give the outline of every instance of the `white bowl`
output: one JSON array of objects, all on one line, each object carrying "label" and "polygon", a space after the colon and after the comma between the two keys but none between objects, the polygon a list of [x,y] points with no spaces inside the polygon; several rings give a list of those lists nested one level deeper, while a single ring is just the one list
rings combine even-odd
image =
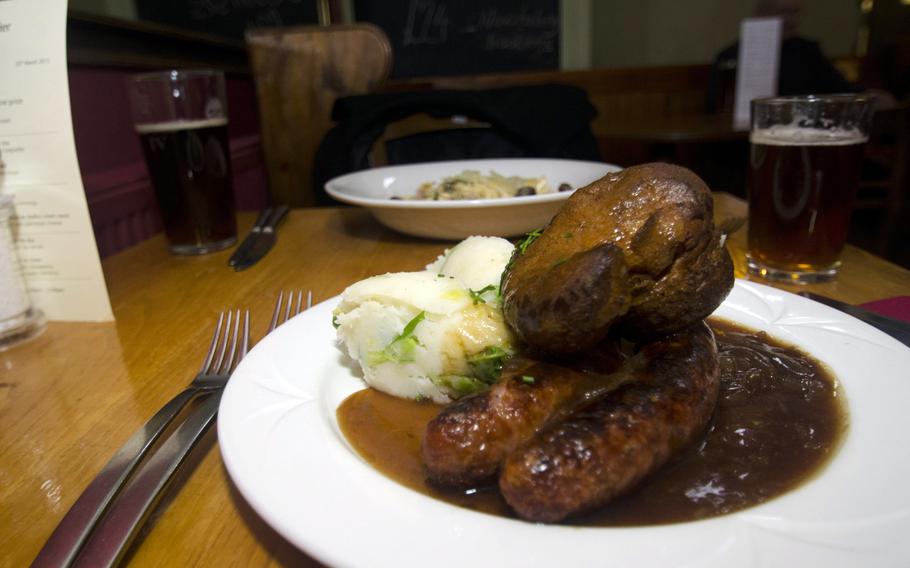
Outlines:
[{"label": "white bowl", "polygon": [[[575,189],[585,186],[610,172],[620,170],[619,166],[603,163],[555,159],[489,159],[436,162],[386,167],[360,171],[335,178],[326,183],[325,188],[329,195],[340,201],[366,207],[381,223],[394,230],[414,236],[444,239],[461,239],[474,235],[510,237],[523,234],[545,226]],[[465,170],[476,170],[485,175],[493,171],[505,176],[537,177],[544,176],[554,190],[562,183],[568,183],[574,190],[540,195],[493,199],[437,201],[413,200],[392,200],[392,196],[414,195],[421,183],[438,181]]]}]

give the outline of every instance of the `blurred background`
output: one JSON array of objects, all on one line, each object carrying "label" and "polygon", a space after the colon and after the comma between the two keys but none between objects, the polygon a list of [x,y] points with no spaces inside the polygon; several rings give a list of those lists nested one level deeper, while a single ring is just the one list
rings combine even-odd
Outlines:
[{"label": "blurred background", "polygon": [[[383,104],[397,96],[462,89],[485,90],[560,83],[582,91],[594,109],[590,125],[599,159],[625,166],[651,160],[671,161],[692,168],[714,189],[745,197],[748,137],[732,128],[729,118],[740,21],[751,16],[776,15],[784,19],[785,37],[800,37],[800,58],[796,67],[803,76],[813,64],[836,83],[819,84],[813,91],[868,91],[881,97],[881,132],[870,144],[850,241],[901,264],[910,267],[907,227],[907,138],[905,114],[910,80],[910,0],[639,0],[635,2],[580,0],[261,0],[70,0],[68,43],[73,120],[81,166],[101,252],[109,255],[160,229],[139,148],[130,125],[124,89],[125,76],[145,69],[212,67],[227,71],[231,146],[238,206],[255,210],[271,200],[302,206],[327,205],[313,161],[328,132],[370,106],[372,98],[331,111],[338,99],[381,94]],[[312,29],[333,33],[362,24],[377,26],[389,51],[387,61],[375,61],[358,37],[339,35],[334,43]],[[293,55],[319,63],[292,74],[279,50],[293,44]],[[371,152],[347,161],[380,165],[393,154]],[[454,116],[460,125],[490,127],[490,120],[473,116]],[[387,124],[383,133],[383,141],[396,129]],[[298,38],[281,31],[303,29]],[[397,130],[412,135],[412,124]]]},{"label": "blurred background", "polygon": [[[497,10],[502,17],[523,13],[528,18],[553,19],[556,43],[555,64],[564,69],[599,67],[634,67],[710,63],[721,49],[737,40],[740,20],[753,15],[755,0],[642,0],[634,2],[579,0],[456,2],[418,0],[395,2],[346,0],[326,2],[295,0],[259,2],[200,0],[70,0],[71,10],[135,22],[154,22],[240,40],[248,27],[281,26],[319,23],[320,4],[334,23],[365,21],[395,22],[395,18],[381,15],[393,8],[420,20],[416,26],[429,38],[442,27],[439,22],[459,17],[458,10]],[[860,56],[883,49],[901,34],[910,34],[906,12],[907,3],[900,0],[804,0],[800,33],[817,40],[829,57]],[[404,33],[405,29],[384,28],[391,38]]]},{"label": "blurred background", "polygon": [[[464,13],[487,11],[518,24],[516,15],[523,15],[525,26],[533,27],[532,19],[552,20],[541,25],[554,42],[554,63],[560,68],[635,67],[710,63],[721,49],[738,39],[740,21],[754,13],[755,0],[642,0],[635,2],[576,0],[457,2],[434,0],[410,0],[399,2],[344,0],[324,1],[292,0],[261,2],[198,0],[70,0],[71,10],[133,22],[154,22],[242,41],[247,27],[282,26],[319,23],[322,10],[332,23],[377,22],[394,41],[418,30],[426,43]],[[802,4],[801,35],[815,39],[830,58],[849,57],[881,52],[910,33],[906,0],[805,0]],[[512,71],[509,66],[490,64],[490,71]],[[392,9],[405,16],[404,21],[396,21]],[[411,18],[412,30],[406,30],[408,14]],[[401,68],[398,77],[409,71]]]}]

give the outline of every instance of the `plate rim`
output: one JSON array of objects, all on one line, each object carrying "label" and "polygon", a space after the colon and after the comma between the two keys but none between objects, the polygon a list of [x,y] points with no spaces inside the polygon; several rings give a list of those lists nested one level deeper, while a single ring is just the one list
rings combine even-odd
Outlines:
[{"label": "plate rim", "polygon": [[[463,509],[428,497],[402,486],[365,465],[375,476],[379,476],[403,500],[413,503],[414,497],[440,505],[429,508],[443,517],[443,521],[467,515],[477,515],[487,518],[480,522],[477,518],[471,519],[485,526],[493,525],[497,530],[504,532],[510,539],[517,532],[526,536],[553,534],[558,533],[560,538],[576,542],[584,542],[584,535],[591,532],[615,531],[634,541],[641,535],[646,535],[677,538],[673,534],[701,534],[693,531],[724,529],[727,538],[733,538],[740,532],[748,529],[745,525],[750,523],[760,528],[763,523],[770,527],[788,520],[771,514],[775,507],[767,507],[804,490],[801,486],[765,503],[736,513],[692,522],[658,526],[614,528],[573,527],[546,525],[533,525],[520,521],[491,516]],[[318,560],[332,564],[357,565],[357,558],[320,541],[318,537],[309,538],[290,529],[273,516],[268,504],[260,499],[261,494],[247,485],[247,480],[238,478],[239,473],[234,452],[233,441],[227,438],[228,434],[235,425],[227,422],[230,412],[219,412],[218,423],[218,437],[226,469],[242,496],[265,521],[269,525],[297,547]],[[768,293],[799,304],[807,302],[834,322],[847,322],[867,334],[874,340],[910,362],[910,349],[878,330],[846,314],[783,290],[744,280],[737,280],[735,287],[753,293]],[[699,566],[725,565],[729,558],[721,558],[721,564],[709,552],[686,550],[692,554],[701,555],[704,562],[698,561]],[[849,429],[845,434],[837,455],[832,456],[818,477],[823,477],[825,473],[845,450],[852,433]],[[234,379],[228,385],[222,400],[222,410],[238,397]],[[337,296],[320,304],[322,311],[330,308],[338,300]],[[441,564],[450,565],[461,564],[451,560],[465,553],[458,553],[447,557]],[[852,416],[849,388],[847,394],[847,410]],[[794,343],[791,338],[774,334],[777,338],[790,343]],[[358,536],[379,546],[374,537]],[[810,350],[811,354],[824,363],[825,359]],[[910,526],[907,519],[902,519],[903,527]],[[742,517],[748,517],[749,523],[740,522]],[[804,486],[811,486],[815,481],[810,480]],[[910,558],[905,550],[903,559]],[[457,510],[455,514],[444,507]],[[241,363],[240,371],[248,359]],[[616,564],[624,565],[620,558]],[[305,317],[308,312],[304,312],[300,317]],[[408,499],[404,494],[412,494]],[[654,565],[662,561],[658,558]],[[755,565],[765,565],[757,561]],[[515,530],[515,525],[522,527]],[[348,447],[343,451],[351,451]],[[805,349],[803,345],[795,344]]]}]

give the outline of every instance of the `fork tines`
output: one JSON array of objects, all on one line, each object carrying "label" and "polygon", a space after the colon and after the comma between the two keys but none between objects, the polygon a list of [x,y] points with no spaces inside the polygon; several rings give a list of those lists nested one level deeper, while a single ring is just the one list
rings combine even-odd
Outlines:
[{"label": "fork tines", "polygon": [[[288,291],[286,301],[284,291],[280,291],[275,305],[270,323],[267,331],[270,332],[288,320],[302,311],[303,294],[301,290],[296,290],[296,301],[294,295],[294,291]],[[308,291],[307,296],[305,309],[312,308],[312,291]],[[279,319],[283,314],[283,319]]]},{"label": "fork tines", "polygon": [[[243,315],[244,319],[241,331],[241,310],[220,313],[208,352],[200,370],[200,374],[226,374],[232,371],[236,364],[246,355],[249,345],[249,310],[245,310]],[[238,341],[240,345],[240,352],[237,351]],[[227,350],[230,343],[230,351]]]}]

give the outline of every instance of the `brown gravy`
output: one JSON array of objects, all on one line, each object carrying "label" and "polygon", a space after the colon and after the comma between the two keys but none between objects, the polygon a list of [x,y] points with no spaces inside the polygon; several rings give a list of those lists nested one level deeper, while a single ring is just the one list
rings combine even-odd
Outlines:
[{"label": "brown gravy", "polygon": [[[794,488],[817,473],[836,450],[847,423],[846,409],[834,378],[821,364],[802,352],[758,332],[714,318],[708,322],[716,333],[721,363],[721,393],[715,413],[703,438],[645,481],[638,489],[594,512],[570,519],[567,524],[590,526],[636,526],[690,521],[725,514],[756,505]],[[495,486],[461,491],[442,490],[426,484],[420,457],[421,440],[426,425],[442,407],[393,397],[370,388],[348,397],[336,411],[343,433],[364,459],[393,480],[422,493],[469,509],[514,518]]]}]

